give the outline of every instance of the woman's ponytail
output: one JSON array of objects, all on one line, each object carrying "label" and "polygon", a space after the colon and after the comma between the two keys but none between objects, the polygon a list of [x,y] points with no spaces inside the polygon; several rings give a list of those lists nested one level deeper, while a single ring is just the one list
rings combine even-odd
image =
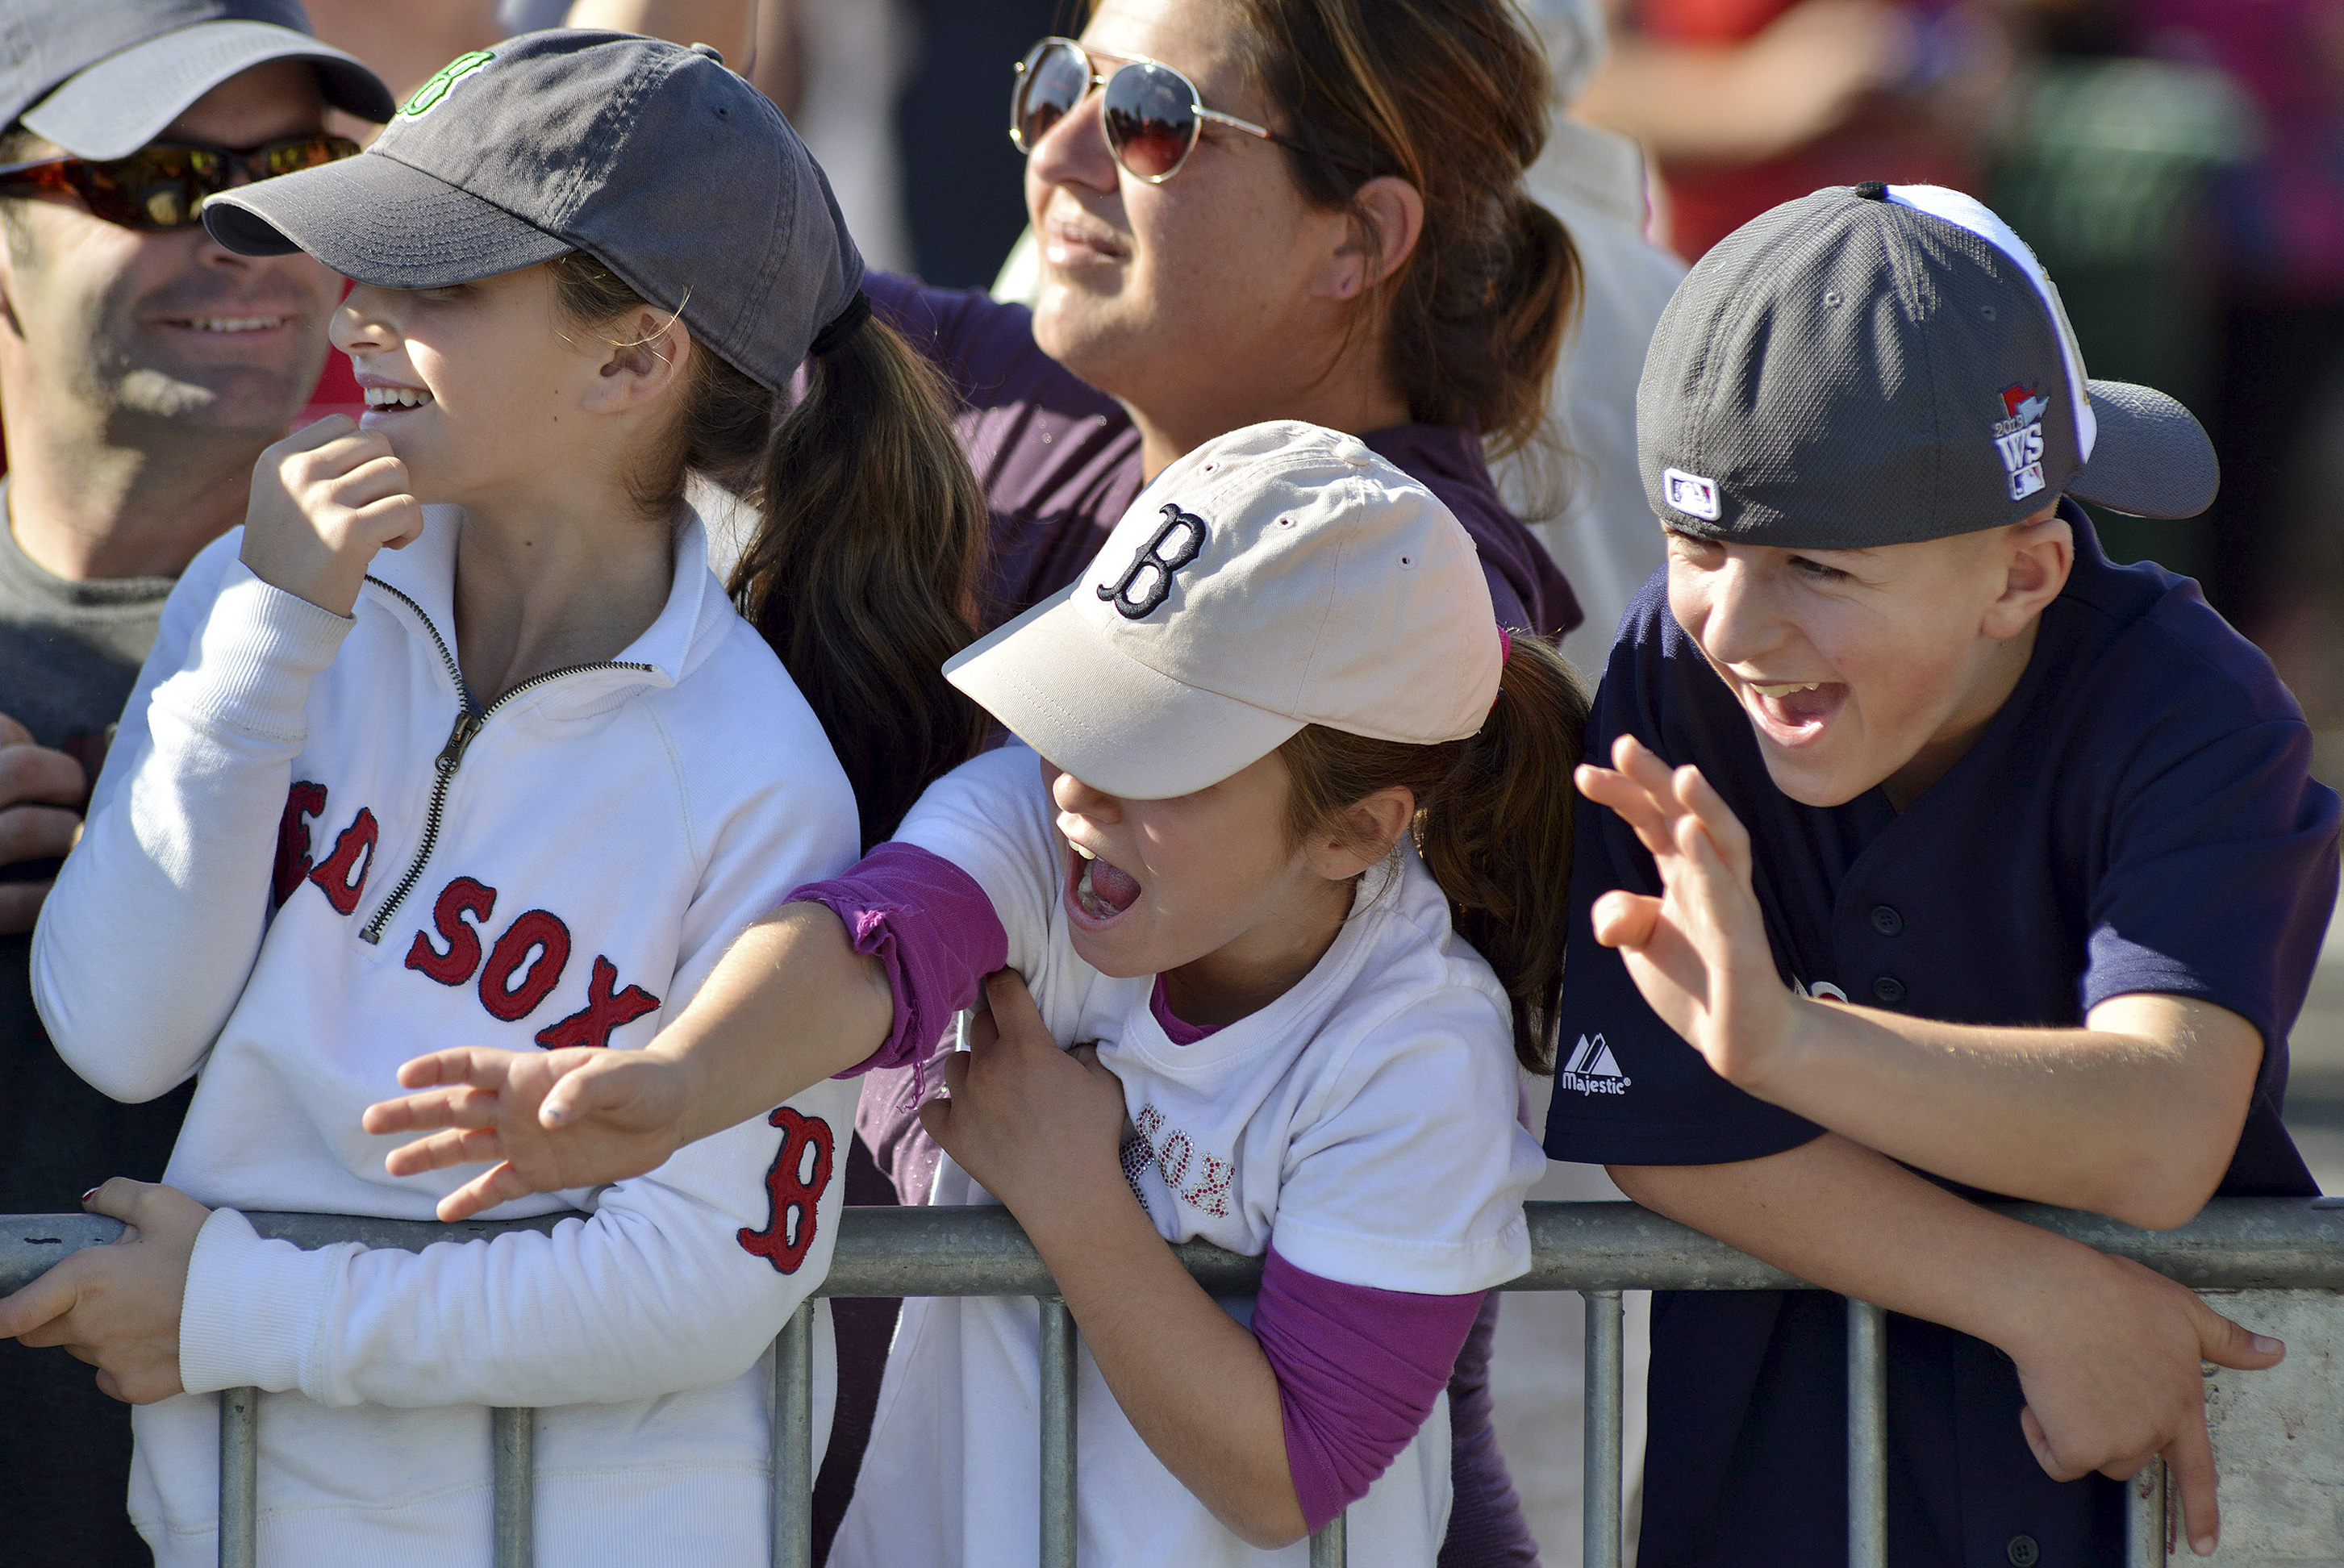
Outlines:
[{"label": "woman's ponytail", "polygon": [[928,783],[975,754],[987,730],[982,712],[944,679],[939,667],[972,639],[976,574],[988,526],[987,506],[947,412],[946,392],[932,367],[888,325],[873,319],[812,361],[808,389],[767,442],[755,494],[763,522],[735,570],[732,590],[742,611],[775,649],[825,730],[854,790],[865,848],[889,835]]},{"label": "woman's ponytail", "polygon": [[1561,982],[1569,918],[1576,791],[1571,775],[1580,758],[1589,707],[1587,694],[1569,663],[1548,642],[1517,631],[1491,712],[1480,731],[1468,740],[1428,746],[1375,740],[1314,724],[1280,747],[1293,783],[1288,828],[1298,840],[1316,833],[1345,834],[1350,807],[1381,789],[1404,784],[1419,803],[1411,835],[1427,866],[1450,902],[1454,927],[1488,962],[1510,997],[1516,1057],[1532,1072],[1552,1072],[1551,1034]]}]

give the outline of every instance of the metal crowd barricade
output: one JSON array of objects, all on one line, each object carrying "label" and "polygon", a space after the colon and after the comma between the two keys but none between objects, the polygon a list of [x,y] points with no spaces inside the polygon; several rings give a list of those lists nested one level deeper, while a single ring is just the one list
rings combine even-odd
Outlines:
[{"label": "metal crowd barricade", "polygon": [[[1533,1267],[1506,1290],[1579,1290],[1587,1298],[1583,1535],[1588,1568],[1618,1568],[1621,1556],[1623,1289],[1735,1290],[1801,1288],[1802,1281],[1715,1240],[1625,1202],[1530,1204]],[[1027,1296],[1036,1299],[1042,1329],[1039,1523],[1041,1568],[1075,1568],[1076,1330],[1036,1251],[1004,1209],[914,1208],[846,1209],[821,1297]],[[2002,1205],[2004,1212],[2104,1251],[2137,1259],[2194,1289],[2344,1289],[2344,1199],[2216,1199],[2190,1224],[2168,1232],[2146,1232],[2097,1216],[2031,1205]],[[1885,1568],[1885,1316],[1876,1306],[1849,1301],[1848,1491],[1850,1568]],[[813,1305],[802,1305],[775,1343],[772,1560],[778,1568],[811,1568]],[[240,1388],[221,1394],[219,1546],[221,1568],[256,1568],[259,1393]],[[499,1409],[492,1413],[494,1561],[499,1568],[531,1568],[533,1411]],[[451,1226],[336,1216],[249,1214],[258,1232],[312,1248],[347,1240],[409,1249],[524,1228],[549,1229],[563,1217]],[[0,1291],[15,1291],[73,1249],[114,1239],[120,1223],[93,1216],[0,1216]],[[2152,1462],[2129,1487],[2127,1568],[2162,1568],[2166,1556],[2166,1492],[2162,1463]],[[1249,1295],[1258,1287],[1260,1262],[1195,1242],[1176,1249],[1191,1274],[1216,1297]],[[1310,1539],[1311,1568],[1339,1568],[1346,1557],[1340,1516]]]}]

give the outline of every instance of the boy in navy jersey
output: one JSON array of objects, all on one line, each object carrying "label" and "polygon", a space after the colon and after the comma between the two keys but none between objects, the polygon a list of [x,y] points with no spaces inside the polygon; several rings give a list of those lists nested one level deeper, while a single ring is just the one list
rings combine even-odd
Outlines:
[{"label": "boy in navy jersey", "polygon": [[[2309,778],[2309,733],[2266,660],[2169,572],[2110,564],[2071,495],[2143,516],[2192,516],[2215,492],[2212,452],[2186,410],[2144,388],[2086,380],[2056,294],[2027,249],[1985,208],[1948,190],[1872,185],[1823,191],[1765,214],[1709,253],[1677,294],[1656,336],[1640,393],[1641,461],[1670,560],[1623,621],[1591,718],[1581,790],[1607,807],[1582,814],[1550,1153],[1604,1164],[1636,1199],[1824,1286],[1889,1308],[1889,1531],[1898,1568],[2120,1562],[2124,1477],[2160,1452],[2171,1467],[2193,1548],[2210,1552],[2218,1532],[2198,1361],[2268,1368],[2283,1353],[2164,1278],[1977,1207],[1995,1193],[2095,1210],[2146,1227],[2179,1225],[2213,1195],[2308,1195],[2317,1190],[2279,1122],[2287,1046],[2337,889],[2338,799]],[[1845,1555],[1844,1308],[1823,1292],[1664,1295],[1655,1305],[1642,1558],[1648,1568],[1835,1563]]]}]

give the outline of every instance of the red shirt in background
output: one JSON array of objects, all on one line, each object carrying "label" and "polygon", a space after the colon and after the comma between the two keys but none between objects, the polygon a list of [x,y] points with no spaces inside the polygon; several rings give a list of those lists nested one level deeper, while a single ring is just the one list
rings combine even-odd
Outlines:
[{"label": "red shirt in background", "polygon": [[[1891,113],[1866,115],[1795,152],[1750,164],[1662,162],[1659,168],[1671,202],[1671,243],[1687,261],[1696,260],[1716,242],[1758,214],[1825,187],[1876,179],[1894,184],[1928,183],[1975,192],[1977,174],[1959,140],[1914,116]],[[1635,28],[1656,41],[1699,46],[1731,46],[1746,42],[1794,6],[1798,0],[1642,0],[1635,8]],[[1955,7],[1948,0],[1904,0],[1924,35]],[[1923,70],[1928,69],[1929,47],[1925,41]]]}]

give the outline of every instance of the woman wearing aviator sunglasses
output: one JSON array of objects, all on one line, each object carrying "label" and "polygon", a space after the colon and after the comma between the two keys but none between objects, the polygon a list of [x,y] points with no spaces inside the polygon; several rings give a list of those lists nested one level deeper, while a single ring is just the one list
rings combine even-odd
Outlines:
[{"label": "woman wearing aviator sunglasses", "polygon": [[[1473,535],[1500,624],[1552,635],[1580,619],[1567,583],[1491,486],[1483,450],[1514,450],[1534,440],[1554,356],[1577,296],[1577,261],[1566,234],[1521,186],[1544,137],[1547,75],[1542,55],[1500,0],[1105,0],[1076,38],[1046,38],[1015,69],[1010,136],[1028,157],[1026,192],[1042,268],[1035,309],[881,277],[865,281],[877,308],[929,352],[961,392],[960,429],[993,510],[989,622],[1005,621],[1075,579],[1147,479],[1213,436],[1261,420],[1295,418],[1351,432],[1436,493]],[[1527,1562],[1532,1553],[1491,1435],[1481,1371],[1497,1306],[1492,1295],[1451,1386],[1458,1486],[1446,1562]],[[858,1126],[906,1201],[926,1201],[939,1155],[913,1116],[921,1079],[904,1068],[868,1077]],[[1398,1449],[1358,1442],[1361,1491]],[[1454,1345],[1409,1347],[1446,1367]]]}]

